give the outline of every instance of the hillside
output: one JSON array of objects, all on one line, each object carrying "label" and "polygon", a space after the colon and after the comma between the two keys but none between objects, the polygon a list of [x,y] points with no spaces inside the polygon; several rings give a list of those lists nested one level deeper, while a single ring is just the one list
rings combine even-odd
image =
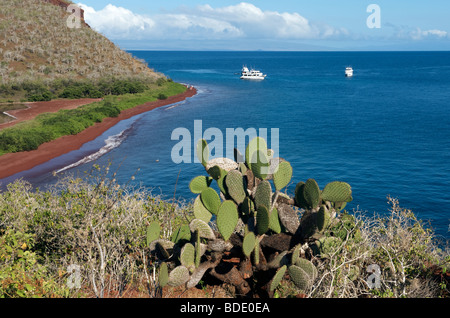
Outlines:
[{"label": "hillside", "polygon": [[143,62],[138,60],[128,53],[122,50],[105,37],[92,29],[84,21],[80,28],[68,28],[67,21],[70,14],[64,8],[63,4],[68,1],[53,0],[49,2],[45,0],[0,0],[0,55],[1,59],[0,68],[0,93],[14,95],[14,88],[29,82],[38,82],[47,85],[59,79],[78,81],[83,80],[96,81],[107,78],[138,79],[152,82],[164,76],[153,71]]}]

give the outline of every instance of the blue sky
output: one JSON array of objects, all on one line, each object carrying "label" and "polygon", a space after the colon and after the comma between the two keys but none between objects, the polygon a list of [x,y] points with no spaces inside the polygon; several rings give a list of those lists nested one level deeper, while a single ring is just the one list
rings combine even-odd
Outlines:
[{"label": "blue sky", "polygon": [[[450,50],[450,0],[413,1],[399,0],[263,0],[236,1],[226,0],[166,0],[162,1],[146,0],[82,0],[79,4],[85,11],[86,21],[94,28],[125,49],[226,50]],[[375,9],[368,12],[367,7],[372,4],[378,5]]]}]

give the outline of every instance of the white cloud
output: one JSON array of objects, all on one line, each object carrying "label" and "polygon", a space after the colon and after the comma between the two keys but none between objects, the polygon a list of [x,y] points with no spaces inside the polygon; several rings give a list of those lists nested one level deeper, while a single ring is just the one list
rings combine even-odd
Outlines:
[{"label": "white cloud", "polygon": [[87,23],[96,30],[112,38],[119,39],[133,37],[138,37],[150,31],[155,26],[155,22],[151,18],[136,14],[125,8],[116,6],[109,4],[102,9],[97,11],[93,8],[81,3],[77,3],[84,11],[84,16]]},{"label": "white cloud", "polygon": [[252,4],[243,2],[236,5],[214,8],[207,4],[198,6],[194,8],[185,7],[179,9],[175,12],[145,16],[134,13],[127,9],[109,4],[104,8],[98,11],[93,8],[83,4],[79,4],[85,11],[85,19],[89,25],[112,39],[188,39],[209,40],[232,39],[310,39],[331,38],[349,34],[345,29],[336,29],[327,25],[316,25],[296,12],[288,12],[264,11]]},{"label": "white cloud", "polygon": [[414,28],[410,26],[404,25],[396,25],[391,23],[387,23],[383,25],[393,30],[390,36],[392,39],[411,40],[417,41],[424,40],[441,40],[450,39],[450,35],[447,31],[441,30],[436,29],[424,30],[418,27]]},{"label": "white cloud", "polygon": [[431,38],[438,39],[447,38],[449,34],[445,31],[435,29],[429,30],[422,30],[418,27],[417,29],[411,32],[411,38],[415,40],[421,40],[425,38]]}]

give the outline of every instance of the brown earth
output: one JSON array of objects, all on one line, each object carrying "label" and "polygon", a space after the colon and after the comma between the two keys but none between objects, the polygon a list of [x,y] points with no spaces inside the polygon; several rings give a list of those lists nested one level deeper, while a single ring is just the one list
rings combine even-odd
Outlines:
[{"label": "brown earth", "polygon": [[95,139],[107,130],[115,125],[120,121],[151,110],[160,107],[179,102],[195,95],[197,91],[192,85],[183,93],[177,95],[171,96],[166,99],[149,102],[121,112],[118,117],[109,118],[105,118],[101,123],[97,123],[81,132],[79,134],[64,136],[52,141],[40,145],[37,150],[6,154],[0,157],[0,179],[8,177],[20,172],[25,171],[71,151],[79,149],[84,144]]}]

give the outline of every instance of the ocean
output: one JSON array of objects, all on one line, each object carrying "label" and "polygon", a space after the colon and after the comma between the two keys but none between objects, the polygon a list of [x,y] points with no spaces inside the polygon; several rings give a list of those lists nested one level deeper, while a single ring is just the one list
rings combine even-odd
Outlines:
[{"label": "ocean", "polygon": [[[231,52],[129,51],[135,56],[148,62],[150,67],[178,82],[193,85],[199,90],[197,95],[182,102],[154,110],[123,121],[80,149],[55,159],[31,170],[3,180],[3,184],[17,177],[22,177],[42,188],[54,183],[57,178],[69,173],[81,176],[95,164],[105,167],[110,161],[113,170],[118,166],[117,181],[125,183],[133,176],[131,184],[151,189],[155,195],[189,201],[196,196],[189,191],[189,183],[192,178],[206,173],[201,164],[195,162],[195,133],[201,124],[201,132],[222,132],[223,140],[214,135],[216,144],[223,144],[224,150],[217,147],[215,155],[226,154],[226,129],[267,129],[269,147],[273,140],[278,140],[278,155],[291,163],[294,173],[287,191],[292,194],[297,183],[313,177],[322,189],[328,182],[336,180],[348,182],[352,186],[353,201],[345,208],[350,211],[357,209],[371,215],[388,213],[387,195],[398,199],[401,207],[410,209],[421,219],[430,223],[436,234],[446,239],[450,239],[450,190],[450,52]],[[174,163],[173,149],[181,142],[174,131],[190,132],[190,136],[185,135],[182,141],[188,143],[191,153],[183,153],[188,162]],[[243,65],[261,70],[267,77],[262,81],[239,80],[239,74]],[[350,78],[344,76],[345,66],[353,66],[354,76]],[[51,171],[59,171],[56,178]]]}]

